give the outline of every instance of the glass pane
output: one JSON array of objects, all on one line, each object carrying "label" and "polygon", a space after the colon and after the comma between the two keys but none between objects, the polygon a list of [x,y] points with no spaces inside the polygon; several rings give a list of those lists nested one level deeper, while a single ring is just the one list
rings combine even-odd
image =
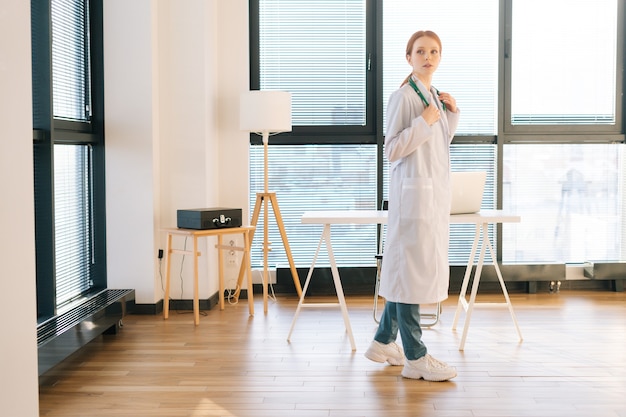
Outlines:
[{"label": "glass pane", "polygon": [[511,124],[515,125],[582,124],[587,125],[594,124],[613,125],[615,121],[617,0],[607,0],[594,2],[577,0],[513,0],[513,9],[511,57],[512,75]]},{"label": "glass pane", "polygon": [[[496,185],[497,149],[496,145],[476,144],[453,144],[450,149],[451,171],[487,171],[487,176],[481,209],[495,209],[497,200]],[[450,233],[449,261],[451,265],[466,265],[471,251],[475,230],[474,225],[468,224],[450,224]],[[384,155],[383,185],[383,198],[388,200],[389,164]],[[493,247],[497,249],[495,228],[490,224],[489,234]],[[486,259],[490,262],[490,256],[487,252]]]},{"label": "glass pane", "polygon": [[[376,209],[376,145],[315,145],[269,146],[268,183],[269,190],[276,192],[281,215],[296,266],[310,266],[312,258],[315,253],[322,231],[322,225],[304,225],[299,222],[303,211]],[[342,266],[373,266],[376,252],[376,225],[338,225],[332,229],[333,250],[338,264]],[[264,183],[263,170],[263,146],[250,146],[251,187],[250,208],[254,209],[257,192],[263,192]],[[273,211],[269,205],[269,241],[273,243],[269,262],[270,266],[289,266]],[[260,215],[252,250],[252,266],[263,266],[262,250],[263,215]],[[320,266],[329,265],[326,252],[322,250],[316,263]]]},{"label": "glass pane", "polygon": [[449,92],[455,97],[462,112],[457,135],[495,135],[497,130],[497,93],[499,0],[451,0],[443,2],[419,2],[411,0],[384,0],[383,5],[383,101],[385,116],[388,98],[412,70],[406,59],[406,44],[412,34],[419,30],[433,30],[441,38],[442,44],[441,63],[434,77],[433,84],[441,91]]},{"label": "glass pane", "polygon": [[[321,234],[321,226],[300,224],[300,217],[305,210],[372,210],[378,207],[376,192],[376,147],[372,145],[314,145],[274,146],[269,145],[269,165],[268,188],[277,193],[277,198],[296,265],[309,265]],[[372,266],[372,257],[376,252],[376,225],[338,225],[333,228],[333,243],[338,263],[343,266]],[[476,145],[460,144],[451,146],[451,164],[454,171],[483,170],[487,172],[487,181],[483,198],[482,209],[493,209],[496,205],[495,177],[497,149],[495,145]],[[450,262],[454,265],[466,265],[474,235],[474,226],[457,224],[451,225]],[[255,206],[256,192],[263,192],[263,146],[250,146],[251,167],[251,183],[250,208]],[[287,260],[280,235],[270,207],[269,226],[269,240],[274,243],[270,255],[270,266],[287,266]],[[262,266],[262,234],[253,241],[252,262],[254,266]],[[384,198],[388,198],[388,164],[385,160],[384,179]],[[329,265],[325,251],[321,251],[318,265]],[[260,216],[256,229],[261,233],[263,228],[263,216]],[[490,227],[490,237],[495,248],[495,229]]]},{"label": "glass pane", "polygon": [[[481,209],[495,209],[497,200],[496,183],[497,155],[497,149],[496,145],[454,144],[450,148],[451,170],[460,172],[471,171],[486,171],[487,175]],[[469,224],[450,224],[450,236],[449,261],[451,265],[466,265],[469,258],[475,234],[475,225]],[[490,224],[488,234],[494,249],[497,249],[496,238],[496,228]],[[486,261],[491,262],[490,254],[486,254]]]},{"label": "glass pane", "polygon": [[351,125],[364,126],[366,122],[365,98],[366,94],[366,68],[365,29],[366,9],[364,0],[329,0],[309,2],[298,0],[259,0],[260,12],[260,90],[283,90],[292,92],[293,125]]},{"label": "glass pane", "polygon": [[89,49],[87,7],[84,0],[51,0],[52,26],[52,68],[53,90],[53,113],[55,118],[82,121],[88,120],[89,96],[89,89],[88,63]]},{"label": "glass pane", "polygon": [[530,145],[504,145],[503,207],[521,216],[521,223],[513,225],[505,224],[503,230],[503,262],[540,263],[580,263],[590,260],[619,260],[624,258],[623,186],[623,145],[598,144]]},{"label": "glass pane", "polygon": [[90,288],[91,243],[90,214],[91,206],[89,180],[89,147],[82,145],[54,145],[54,210],[55,232],[56,302],[58,307],[80,296]]}]

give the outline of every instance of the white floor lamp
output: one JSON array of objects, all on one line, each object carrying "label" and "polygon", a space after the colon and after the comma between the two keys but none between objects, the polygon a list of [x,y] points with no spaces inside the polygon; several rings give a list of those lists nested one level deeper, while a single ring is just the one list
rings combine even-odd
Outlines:
[{"label": "white floor lamp", "polygon": [[[240,99],[240,129],[262,135],[264,150],[264,192],[256,192],[256,201],[251,221],[251,225],[256,227],[262,206],[264,212],[263,269],[263,289],[264,313],[267,313],[268,305],[268,285],[269,277],[268,254],[271,249],[268,237],[268,201],[271,203],[276,222],[280,232],[285,250],[289,262],[294,284],[300,298],[302,292],[300,283],[291,252],[275,193],[268,190],[268,144],[270,135],[292,130],[291,119],[291,93],[282,91],[254,91],[243,92]],[[238,297],[243,279],[244,271],[240,269],[235,297]],[[255,231],[251,231],[250,240],[253,241]]]}]

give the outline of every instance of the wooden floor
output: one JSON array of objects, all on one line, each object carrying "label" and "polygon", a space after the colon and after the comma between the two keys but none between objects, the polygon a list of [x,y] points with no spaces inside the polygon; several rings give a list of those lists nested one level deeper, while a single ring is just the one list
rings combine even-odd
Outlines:
[{"label": "wooden floor", "polygon": [[[190,314],[173,312],[167,322],[160,316],[128,316],[119,335],[100,338],[43,377],[40,386],[40,416],[158,416],[293,417],[326,416],[336,417],[455,416],[568,416],[626,417],[626,293],[569,291],[552,294],[511,294],[512,300],[524,339],[520,344],[508,311],[503,308],[475,309],[464,351],[458,351],[462,325],[455,332],[450,329],[457,301],[453,297],[444,304],[442,322],[424,332],[424,339],[432,355],[457,367],[458,377],[449,382],[437,383],[401,378],[401,368],[370,362],[362,356],[376,329],[369,297],[347,297],[358,351],[352,353],[339,309],[303,309],[289,344],[286,340],[297,301],[293,296],[270,302],[268,315],[264,315],[259,295],[256,299],[256,315],[250,318],[245,300],[222,311],[211,309],[196,328]],[[479,295],[482,301],[499,301],[497,295]]]}]

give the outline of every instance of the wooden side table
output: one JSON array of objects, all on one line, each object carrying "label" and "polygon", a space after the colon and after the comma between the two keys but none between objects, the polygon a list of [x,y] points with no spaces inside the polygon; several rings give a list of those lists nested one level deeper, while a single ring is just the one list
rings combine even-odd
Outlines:
[{"label": "wooden side table", "polygon": [[[217,237],[218,261],[219,291],[219,302],[220,310],[224,310],[224,294],[223,257],[222,250],[229,250],[243,251],[242,264],[241,269],[247,271],[247,283],[249,311],[250,316],[254,314],[254,309],[250,255],[251,245],[251,233],[255,231],[255,226],[242,226],[237,227],[199,230],[195,229],[173,228],[162,229],[167,235],[165,256],[166,278],[163,315],[166,320],[169,316],[169,301],[171,274],[171,254],[193,255],[193,269],[194,291],[193,308],[195,325],[199,325],[198,262],[198,258],[201,254],[198,250],[198,238],[216,236]],[[192,250],[176,249],[172,248],[172,239],[173,235],[191,237],[193,242]],[[244,241],[244,247],[224,245],[223,240],[224,235],[242,234]],[[243,280],[241,275],[238,280],[237,287],[241,286]]]}]

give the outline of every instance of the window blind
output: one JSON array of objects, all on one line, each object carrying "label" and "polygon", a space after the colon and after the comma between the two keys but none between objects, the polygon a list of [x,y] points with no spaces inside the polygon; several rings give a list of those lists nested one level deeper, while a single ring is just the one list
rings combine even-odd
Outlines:
[{"label": "window blind", "polygon": [[365,23],[366,13],[365,0],[319,0],[312,2],[293,0],[259,0],[260,90],[284,90],[292,93],[292,118],[294,126],[366,125],[366,60]]},{"label": "window blind", "polygon": [[55,255],[56,303],[58,308],[84,294],[91,286],[90,273],[91,261],[91,238],[92,234],[90,216],[91,210],[90,163],[90,146],[82,145],[54,145],[54,187]]},{"label": "window blind", "polygon": [[[497,149],[495,145],[479,144],[453,144],[450,149],[451,171],[486,171],[487,174],[481,209],[496,209],[496,183]],[[475,234],[475,226],[466,224],[450,224],[449,261],[451,265],[466,265],[469,257]],[[488,235],[494,249],[497,248],[497,228],[491,223],[488,230]],[[491,263],[491,256],[487,251],[485,257],[486,261]]]},{"label": "window blind", "polygon": [[88,5],[87,0],[51,0],[52,29],[52,68],[53,90],[53,113],[55,118],[59,119],[81,121],[88,121],[90,116],[89,46]]},{"label": "window blind", "polygon": [[[292,0],[259,0],[259,68],[261,89],[279,89],[292,91],[293,125],[344,125],[365,124],[366,28],[365,1],[323,1],[310,3]],[[415,30],[428,28],[437,31],[443,39],[445,62],[440,68],[437,87],[454,93],[464,111],[458,134],[496,134],[498,0],[481,0],[479,5],[458,1],[453,5],[419,4],[410,1],[384,0],[383,71],[384,103],[410,71],[404,55],[407,40]],[[300,216],[304,210],[355,209],[375,209],[378,205],[376,191],[376,148],[372,146],[326,146],[322,145],[274,146],[270,145],[270,188],[276,192],[296,264],[309,265],[322,227],[300,224]],[[372,256],[376,251],[376,225],[338,226],[333,231],[333,242],[339,262],[347,266],[372,266]],[[459,170],[487,170],[489,177],[484,202],[485,207],[495,207],[494,179],[495,163],[495,146],[452,147]],[[250,146],[251,206],[254,207],[255,193],[262,190],[263,172],[262,147]],[[451,261],[466,264],[474,233],[459,225],[453,230],[459,246],[451,248]],[[274,242],[269,263],[286,262],[278,229],[271,223],[269,240]],[[253,242],[253,263],[262,264],[261,239]],[[383,184],[387,190],[387,169],[385,165]],[[322,252],[320,262],[327,262]],[[262,216],[257,227],[262,228]]]},{"label": "window blind", "polygon": [[[299,223],[303,211],[324,210],[376,210],[376,145],[286,145],[274,146],[270,144],[268,148],[269,169],[268,184],[270,190],[276,191],[278,203],[295,264],[299,267],[306,267],[310,265],[322,232],[322,225],[309,225]],[[332,230],[333,251],[338,264],[344,266],[374,266],[377,247],[375,225],[335,225]],[[263,146],[250,146],[250,208],[254,207],[257,192],[263,192]],[[288,267],[287,259],[271,205],[269,203],[269,240],[272,244],[272,249],[269,253],[269,266]],[[252,266],[263,266],[262,240],[263,218],[261,214],[252,248]],[[325,249],[320,251],[317,266],[330,265]]]},{"label": "window blind", "polygon": [[624,204],[624,144],[516,144],[504,146],[503,208],[523,215],[521,224],[503,226],[503,261],[523,263],[582,263],[588,260],[618,261],[625,259]]},{"label": "window blind", "polygon": [[[450,150],[451,171],[485,171],[487,174],[481,209],[495,209],[497,200],[496,183],[497,149],[495,145],[481,144],[452,144]],[[472,247],[475,231],[474,225],[468,224],[450,224],[449,261],[450,265],[466,265]],[[383,184],[383,199],[389,199],[389,163],[384,157]],[[488,233],[493,247],[497,247],[496,228],[490,224]],[[491,256],[487,251],[486,258],[490,262]]]},{"label": "window blind", "polygon": [[[318,225],[307,225],[299,223],[303,211],[324,210],[373,210],[379,208],[376,199],[376,147],[372,145],[289,145],[270,146],[268,151],[269,165],[269,189],[277,191],[277,197],[295,264],[309,266],[323,228]],[[338,263],[345,266],[372,266],[372,257],[377,251],[376,235],[378,230],[375,225],[335,225],[333,229],[333,245]],[[487,180],[483,197],[482,209],[494,209],[496,200],[495,174],[496,145],[456,144],[451,146],[451,162],[453,171],[487,171]],[[451,224],[449,256],[451,265],[466,265],[475,232],[473,225]],[[263,192],[263,147],[251,146],[250,150],[251,178],[250,208],[254,207],[257,192]],[[287,260],[280,235],[270,205],[269,228],[269,241],[273,243],[269,258],[270,265],[285,266]],[[256,266],[262,266],[262,238],[253,240],[252,263]],[[388,164],[385,160],[384,179],[384,198],[388,198]],[[490,226],[489,234],[492,244],[496,247],[496,229]],[[318,261],[319,265],[328,265],[328,258],[322,250]],[[259,216],[257,228],[260,232],[263,228],[263,216]]]},{"label": "window blind", "polygon": [[[92,243],[93,233],[92,226],[91,147],[84,145],[55,144],[53,149],[54,157],[54,242],[56,309],[60,308],[82,295],[92,287]],[[80,123],[89,121],[90,117],[89,12],[87,0],[51,0],[52,78],[53,116],[58,119]],[[64,141],[63,133],[55,132],[53,138],[55,142]]]},{"label": "window blind", "polygon": [[456,135],[495,135],[497,131],[498,38],[499,0],[450,0],[443,2],[420,2],[408,0],[383,0],[383,106],[386,128],[386,107],[390,94],[397,89],[412,69],[406,60],[406,46],[411,35],[418,30],[432,30],[439,36],[443,44],[440,65],[434,76],[433,85],[441,91],[449,92],[454,96],[462,113]]},{"label": "window blind", "polygon": [[[462,113],[456,135],[497,135],[498,38],[499,4],[498,0],[481,0],[469,2],[465,0],[455,0],[443,2],[418,2],[406,0],[384,0],[383,5],[383,90],[384,131],[386,129],[386,111],[389,97],[412,70],[406,59],[406,46],[411,35],[418,30],[432,30],[440,37],[442,44],[441,62],[432,83],[441,91],[450,92],[455,98]],[[497,163],[496,146],[481,144],[455,144],[450,147],[451,169],[455,171],[487,171],[487,179],[482,208],[496,208],[495,174]],[[471,250],[475,230],[473,225],[451,224],[450,231],[449,261],[451,265],[465,265]],[[388,199],[388,164],[386,160],[383,173],[384,195]],[[492,244],[496,247],[496,229],[490,225],[489,234]]]}]

